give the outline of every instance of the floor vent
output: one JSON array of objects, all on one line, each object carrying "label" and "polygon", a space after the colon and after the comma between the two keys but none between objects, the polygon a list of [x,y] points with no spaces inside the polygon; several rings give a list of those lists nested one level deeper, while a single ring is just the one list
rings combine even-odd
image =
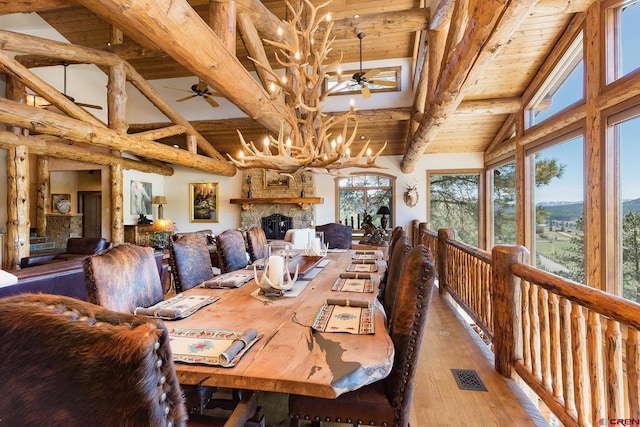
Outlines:
[{"label": "floor vent", "polygon": [[483,391],[488,391],[475,370],[455,369],[450,369],[457,383],[458,387],[462,390]]}]

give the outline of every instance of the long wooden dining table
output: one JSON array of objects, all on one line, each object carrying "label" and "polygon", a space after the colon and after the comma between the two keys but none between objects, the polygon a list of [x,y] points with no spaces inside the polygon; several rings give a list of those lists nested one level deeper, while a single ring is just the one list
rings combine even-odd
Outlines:
[{"label": "long wooden dining table", "polygon": [[[393,363],[394,347],[386,328],[385,314],[377,299],[378,288],[386,263],[378,259],[378,272],[371,275],[377,277],[373,293],[332,291],[332,287],[341,273],[352,263],[352,249],[344,252],[327,254],[328,264],[320,269],[297,297],[275,297],[266,302],[251,295],[258,287],[253,279],[240,287],[225,289],[191,288],[185,294],[220,296],[218,301],[201,309],[189,317],[180,320],[164,322],[170,328],[216,329],[238,331],[255,328],[261,337],[244,354],[235,367],[226,367],[175,362],[176,370],[180,384],[215,386],[258,391],[271,391],[331,398],[384,378],[389,374]],[[367,301],[375,306],[375,333],[364,335],[330,332],[317,332],[310,327],[325,300],[335,298]]]}]

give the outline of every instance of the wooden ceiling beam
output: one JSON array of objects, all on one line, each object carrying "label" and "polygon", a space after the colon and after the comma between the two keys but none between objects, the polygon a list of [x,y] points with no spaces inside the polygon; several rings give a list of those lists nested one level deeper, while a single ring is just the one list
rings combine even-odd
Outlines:
[{"label": "wooden ceiling beam", "polygon": [[163,164],[154,164],[116,156],[106,153],[90,150],[88,145],[84,150],[76,144],[64,139],[47,135],[28,135],[30,136],[16,135],[11,132],[0,130],[0,148],[9,149],[22,145],[27,147],[30,154],[34,154],[89,163],[110,166],[121,164],[126,169],[130,169],[148,173],[154,173],[166,176],[170,176],[174,174],[173,168]]},{"label": "wooden ceiling beam", "polygon": [[78,6],[76,0],[0,0],[0,15],[14,13],[24,13],[44,11],[65,8],[74,6]]},{"label": "wooden ceiling beam", "polygon": [[121,134],[114,130],[104,127],[91,125],[69,117],[26,105],[0,98],[0,123],[24,128],[34,132],[61,137],[71,140],[127,152],[138,156],[186,166],[192,168],[226,176],[233,176],[237,170],[228,163],[201,155],[189,153],[184,150],[165,145],[161,143],[144,140],[128,134]]},{"label": "wooden ceiling beam", "polygon": [[[430,8],[413,8],[411,9],[376,13],[374,14],[363,15],[357,18],[346,18],[334,20],[331,35],[337,39],[354,39],[358,33],[363,32],[368,35],[377,36],[382,36],[386,34],[410,32],[414,32],[428,29],[430,18]],[[320,37],[324,35],[326,24],[320,27],[317,33]]]},{"label": "wooden ceiling beam", "polygon": [[474,18],[466,27],[464,34],[447,61],[449,65],[443,69],[433,96],[412,141],[407,145],[401,164],[402,173],[411,173],[427,147],[439,131],[441,126],[458,107],[469,88],[484,71],[489,63],[508,42],[518,26],[530,13],[537,2],[507,2],[503,0],[477,0],[474,4],[471,14]]},{"label": "wooden ceiling beam", "polygon": [[128,34],[138,41],[139,38],[151,40],[174,59],[219,92],[244,112],[274,132],[279,132],[280,120],[273,114],[278,112],[270,102],[265,89],[252,77],[235,56],[231,55],[214,32],[191,7],[186,0],[175,0],[170,3],[149,1],[132,2],[125,0],[79,0],[79,2],[112,24],[127,29]]}]

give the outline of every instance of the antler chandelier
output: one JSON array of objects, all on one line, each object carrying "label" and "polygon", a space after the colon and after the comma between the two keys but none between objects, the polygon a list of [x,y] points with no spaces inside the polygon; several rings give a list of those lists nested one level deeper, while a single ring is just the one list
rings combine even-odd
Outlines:
[{"label": "antler chandelier", "polygon": [[[333,25],[329,13],[324,17],[319,16],[318,11],[330,2],[315,7],[309,0],[304,0],[296,11],[287,0],[286,5],[292,16],[290,20],[284,23],[291,37],[280,41],[264,40],[264,42],[277,48],[274,59],[288,71],[286,77],[282,78],[275,73],[269,64],[249,58],[270,77],[268,88],[276,113],[272,113],[282,119],[278,137],[267,136],[261,146],[246,142],[241,132],[237,129],[242,147],[240,154],[235,158],[228,154],[229,159],[240,169],[261,168],[287,173],[305,170],[317,173],[330,173],[347,167],[374,168],[384,168],[375,162],[386,146],[386,142],[374,155],[369,147],[370,140],[366,141],[358,153],[351,153],[351,146],[357,135],[357,120],[353,106],[341,116],[322,114],[322,100],[339,86],[323,93],[323,84],[328,70],[336,69],[342,58],[332,64],[326,64],[333,40],[330,36]],[[315,42],[316,32],[323,26],[323,22],[327,22],[319,45]]]}]

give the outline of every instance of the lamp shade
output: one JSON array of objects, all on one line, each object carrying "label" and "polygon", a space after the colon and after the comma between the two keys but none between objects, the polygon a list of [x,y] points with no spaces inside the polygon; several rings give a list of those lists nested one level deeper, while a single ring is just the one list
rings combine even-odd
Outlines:
[{"label": "lamp shade", "polygon": [[178,229],[177,228],[173,222],[169,219],[162,218],[157,220],[152,224],[152,225],[150,229],[153,231],[168,232],[175,231]]},{"label": "lamp shade", "polygon": [[167,204],[167,200],[165,196],[154,196],[152,202],[154,204]]},{"label": "lamp shade", "polygon": [[389,208],[386,206],[380,206],[380,207],[376,213],[378,215],[388,215],[391,213]]}]

